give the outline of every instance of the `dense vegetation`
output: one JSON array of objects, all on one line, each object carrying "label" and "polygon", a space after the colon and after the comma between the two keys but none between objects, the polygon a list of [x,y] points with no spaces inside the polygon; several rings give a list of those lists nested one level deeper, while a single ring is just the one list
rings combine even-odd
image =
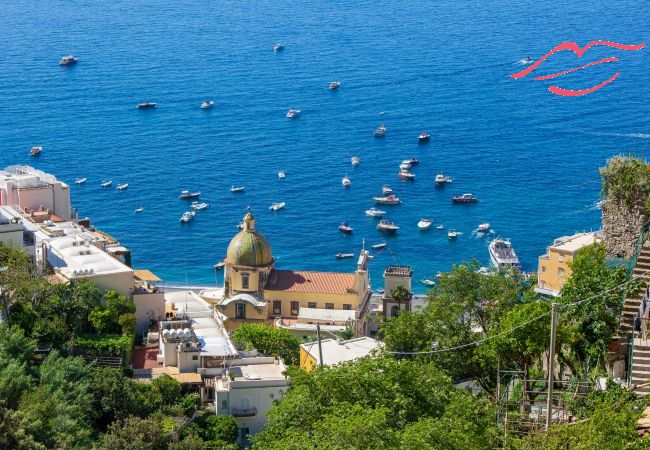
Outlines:
[{"label": "dense vegetation", "polygon": [[602,188],[602,194],[610,198],[620,202],[628,208],[633,208],[640,205],[645,207],[646,212],[650,214],[650,165],[641,159],[630,156],[617,156],[608,160],[606,166],[600,169],[600,174],[603,181]]},{"label": "dense vegetation", "polygon": [[263,324],[248,323],[244,323],[232,333],[232,340],[239,349],[248,350],[254,349],[265,356],[281,357],[287,364],[297,364],[299,361],[299,350],[300,342],[288,330]]}]

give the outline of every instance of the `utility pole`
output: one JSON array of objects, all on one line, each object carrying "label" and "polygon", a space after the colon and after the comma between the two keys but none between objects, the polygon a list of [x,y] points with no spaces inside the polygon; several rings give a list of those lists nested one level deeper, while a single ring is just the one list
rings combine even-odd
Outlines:
[{"label": "utility pole", "polygon": [[320,326],[320,325],[318,322],[316,325],[317,332],[318,348],[319,352],[320,366],[323,366],[323,357],[321,341]]},{"label": "utility pole", "polygon": [[549,353],[548,368],[547,366],[548,374],[547,410],[545,431],[550,428],[552,416],[552,405],[553,383],[553,369],[555,353],[556,341],[557,316],[558,312],[557,307],[557,303],[552,303],[551,318],[551,331]]}]

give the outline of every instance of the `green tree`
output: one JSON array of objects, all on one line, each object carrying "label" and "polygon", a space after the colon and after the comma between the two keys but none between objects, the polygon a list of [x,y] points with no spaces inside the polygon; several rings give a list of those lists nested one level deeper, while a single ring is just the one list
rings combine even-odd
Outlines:
[{"label": "green tree", "polygon": [[14,411],[5,407],[4,403],[0,401],[0,449],[27,450],[46,450],[45,446],[35,441],[33,437],[21,426],[19,415]]},{"label": "green tree", "polygon": [[227,443],[233,443],[237,440],[238,434],[238,425],[234,418],[230,416],[226,416],[208,415],[202,422],[202,427],[204,430],[203,436],[205,440],[222,442]]},{"label": "green tree", "polygon": [[118,319],[118,323],[120,327],[123,334],[126,335],[131,335],[135,333],[137,322],[136,315],[133,313],[125,313],[120,315]]},{"label": "green tree", "polygon": [[286,362],[290,364],[296,364],[299,360],[299,350],[300,342],[288,330],[267,325],[261,324],[245,323],[232,333],[232,339],[239,347],[246,346],[253,347],[265,356],[279,356]]},{"label": "green tree", "polygon": [[176,403],[181,398],[181,387],[179,383],[168,375],[164,374],[152,380],[151,384],[151,392],[153,396],[162,405],[171,405]]},{"label": "green tree", "polygon": [[402,285],[398,285],[389,291],[390,298],[394,300],[398,303],[399,311],[401,311],[401,305],[409,301],[412,297],[412,293]]},{"label": "green tree", "polygon": [[116,421],[109,426],[108,431],[104,436],[99,448],[106,450],[157,450],[166,449],[168,444],[168,436],[164,433],[161,425],[157,420],[151,419],[142,419],[135,417],[128,417],[122,422]]},{"label": "green tree", "polygon": [[89,316],[89,320],[92,325],[98,333],[102,333],[110,330],[114,327],[114,323],[112,314],[107,307],[98,306],[93,310]]}]

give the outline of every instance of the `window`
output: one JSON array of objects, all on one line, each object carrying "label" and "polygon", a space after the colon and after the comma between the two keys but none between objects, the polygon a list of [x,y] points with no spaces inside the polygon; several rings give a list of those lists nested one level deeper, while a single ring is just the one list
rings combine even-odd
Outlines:
[{"label": "window", "polygon": [[317,308],[317,303],[315,302],[308,302],[308,308]]},{"label": "window", "polygon": [[276,315],[281,315],[281,301],[277,300],[274,300],[273,303],[273,314]]},{"label": "window", "polygon": [[546,272],[546,267],[544,266],[542,266],[541,269],[542,272]]},{"label": "window", "polygon": [[558,268],[558,276],[563,276],[564,273],[564,269],[560,268]]},{"label": "window", "polygon": [[291,315],[297,316],[299,313],[299,302],[297,301],[291,301]]},{"label": "window", "polygon": [[241,445],[243,446],[247,446],[248,444],[248,437],[250,433],[248,427],[244,427],[240,428],[240,437]]},{"label": "window", "polygon": [[332,303],[326,303],[326,309],[334,309],[334,304]]},{"label": "window", "polygon": [[563,255],[561,254],[558,255],[558,260],[559,262],[563,262],[564,260]]},{"label": "window", "polygon": [[399,306],[397,305],[393,305],[391,308],[391,313],[390,317],[397,317],[399,314]]},{"label": "window", "polygon": [[249,289],[249,274],[247,273],[242,273],[241,275],[242,285],[242,289]]},{"label": "window", "polygon": [[236,306],[236,319],[245,319],[246,317],[246,305],[242,303],[237,303]]},{"label": "window", "polygon": [[227,409],[228,405],[227,400],[222,400],[221,403],[221,409]]},{"label": "window", "polygon": [[198,355],[193,355],[192,358],[193,361],[197,361],[198,359]]},{"label": "window", "polygon": [[245,409],[250,409],[250,398],[246,397],[242,397],[240,400],[241,409],[247,410]]},{"label": "window", "polygon": [[343,304],[343,310],[351,310],[351,306],[353,305],[349,304]]}]

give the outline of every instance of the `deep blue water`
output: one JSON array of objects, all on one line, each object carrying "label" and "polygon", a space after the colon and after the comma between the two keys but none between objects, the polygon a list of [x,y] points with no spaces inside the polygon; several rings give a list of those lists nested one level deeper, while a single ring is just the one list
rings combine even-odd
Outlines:
[{"label": "deep blue water", "polygon": [[[477,224],[489,220],[497,234],[511,239],[526,269],[535,269],[537,257],[556,236],[600,227],[598,167],[616,153],[644,154],[650,139],[650,47],[636,52],[594,47],[578,62],[573,53],[558,53],[535,74],[551,73],[611,55],[621,58],[617,65],[603,64],[556,80],[569,88],[591,87],[620,69],[620,78],[596,93],[573,99],[553,95],[545,89],[552,82],[508,79],[508,75],[524,68],[514,63],[525,56],[540,57],[559,42],[574,40],[582,45],[596,38],[631,44],[650,40],[645,1],[554,2],[362,1],[268,1],[244,2],[115,0],[111,1],[3,1],[0,19],[0,165],[31,164],[71,183],[74,207],[134,251],[134,266],[152,269],[168,282],[184,282],[186,270],[191,284],[214,282],[212,265],[221,259],[248,205],[257,217],[257,228],[269,238],[279,268],[353,271],[354,260],[336,260],[333,255],[385,240],[364,213],[383,184],[389,183],[404,202],[387,216],[402,227],[396,237],[387,239],[390,250],[377,255],[372,265],[372,278],[377,285],[387,263],[412,264],[417,280],[471,257],[488,263],[487,241],[471,235]],[[211,206],[186,227],[177,222],[187,205],[176,197],[182,188],[199,189]],[[419,232],[415,223],[424,215],[464,233],[454,243],[442,231]],[[396,175],[400,160],[413,156],[421,160],[415,183],[401,182]],[[451,206],[451,195],[472,191],[481,201],[474,206]],[[124,193],[98,187],[103,177],[131,184]],[[440,171],[453,177],[454,184],[437,190],[432,179]],[[58,58],[71,52],[81,59],[76,67],[60,68]],[[145,100],[159,102],[156,111],[138,111],[134,105]],[[336,226],[344,219],[356,229],[351,237],[340,234]],[[373,139],[373,129],[383,122],[390,129],[385,139]],[[287,208],[274,214],[267,210],[272,201],[287,201]],[[45,147],[41,157],[33,160],[26,154],[34,144]],[[428,145],[417,145],[419,131],[428,130],[433,138]],[[284,119],[289,107],[303,110],[297,121]],[[205,97],[218,103],[210,112],[198,108]],[[230,194],[231,184],[246,184],[246,194]],[[346,173],[352,177],[353,187],[344,190],[339,182]],[[341,80],[340,92],[326,89],[330,80]],[[361,165],[353,170],[349,157],[361,156]],[[273,53],[275,41],[286,45],[284,52]],[[88,177],[87,185],[74,185],[75,177]],[[275,173],[284,168],[288,178],[282,183]],[[134,208],[143,205],[146,212],[136,216]]]}]

